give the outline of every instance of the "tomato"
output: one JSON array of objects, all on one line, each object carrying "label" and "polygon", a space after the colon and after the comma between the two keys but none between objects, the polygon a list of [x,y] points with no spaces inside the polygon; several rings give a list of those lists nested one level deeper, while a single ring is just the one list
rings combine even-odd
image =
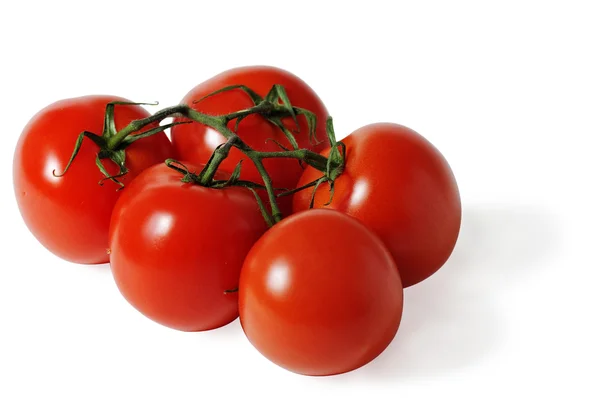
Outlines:
[{"label": "tomato", "polygon": [[[411,129],[397,124],[379,123],[360,128],[341,141],[347,146],[347,158],[345,170],[335,181],[333,201],[327,207],[330,197],[328,184],[320,184],[315,195],[315,208],[329,207],[350,215],[362,222],[379,236],[393,255],[405,287],[413,285],[429,277],[443,265],[452,253],[458,237],[461,221],[461,201],[456,181],[449,165],[441,153],[426,139]],[[294,194],[294,211],[301,211],[309,207],[312,188]],[[322,174],[314,169],[308,167],[300,179],[298,187],[319,178]]]},{"label": "tomato", "polygon": [[403,292],[401,280],[391,256],[379,238],[356,220],[339,212],[320,209],[295,214],[276,224],[255,244],[246,259],[242,269],[239,290],[240,322],[249,340],[265,357],[282,367],[294,372],[307,375],[329,375],[347,372],[360,367],[377,357],[394,338],[400,323],[403,305]]},{"label": "tomato", "polygon": [[[217,328],[235,320],[238,315],[237,293],[223,293],[238,287],[240,270],[246,255],[251,247],[266,229],[267,225],[261,214],[255,197],[248,189],[240,187],[217,189],[181,182],[182,175],[164,165],[158,165],[144,171],[125,190],[115,206],[110,227],[110,260],[112,272],[119,290],[130,304],[147,317],[165,326],[184,331],[199,331]],[[221,173],[216,178],[227,179]]]},{"label": "tomato", "polygon": [[[222,115],[252,107],[254,104],[247,94],[239,90],[224,92],[193,105],[194,101],[227,86],[238,85],[245,85],[264,97],[276,83],[284,86],[291,102],[295,106],[307,109],[317,115],[316,139],[321,142],[317,145],[309,139],[308,126],[304,117],[300,116],[297,119],[300,125],[300,133],[294,135],[299,147],[319,151],[329,146],[325,129],[325,122],[328,116],[325,106],[314,91],[303,81],[296,76],[282,69],[264,66],[251,66],[228,70],[196,86],[183,98],[182,103],[186,104],[198,111],[212,115]],[[226,141],[217,131],[198,123],[178,125],[172,128],[171,135],[177,154],[177,159],[197,163],[206,163],[217,146]],[[266,151],[282,151],[276,142],[291,148],[289,142],[280,129],[259,115],[251,115],[243,120],[238,127],[237,134],[255,150]],[[297,160],[291,159],[268,159],[263,162],[276,188],[294,188],[303,171]],[[240,178],[262,184],[263,180],[251,161],[234,148],[220,169],[232,173],[239,160],[245,159]],[[292,201],[291,197],[281,197],[278,203],[284,216],[291,213]],[[285,118],[284,125],[292,131],[297,130],[292,118]],[[236,122],[232,121],[229,126],[233,130]],[[266,194],[261,190],[262,197],[266,202]]]},{"label": "tomato", "polygon": [[[92,141],[85,139],[75,160],[66,174],[61,177],[55,177],[52,172],[61,173],[69,161],[79,134],[85,130],[100,135],[103,129],[106,104],[115,101],[128,101],[120,97],[108,96],[86,96],[63,100],[53,103],[36,114],[23,130],[16,148],[13,161],[14,189],[20,211],[27,226],[34,236],[49,250],[56,255],[70,262],[92,264],[108,262],[108,232],[111,213],[119,194],[117,185],[109,181],[101,186],[97,183],[104,177],[95,164],[98,148]],[[134,142],[127,149],[126,165],[130,172],[120,180],[126,183],[146,168],[172,156],[172,147],[164,132]],[[120,130],[133,120],[151,116],[142,106],[115,106],[115,127]],[[112,161],[102,160],[110,175],[118,174],[119,169]]]}]

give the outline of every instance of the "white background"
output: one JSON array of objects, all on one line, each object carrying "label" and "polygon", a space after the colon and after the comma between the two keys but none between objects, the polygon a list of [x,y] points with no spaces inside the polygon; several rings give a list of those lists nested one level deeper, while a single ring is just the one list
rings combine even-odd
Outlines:
[{"label": "white background", "polygon": [[[600,330],[597,324],[600,299],[598,160],[600,125],[600,14],[592,1],[414,2],[310,2],[188,2],[122,2],[4,2],[0,11],[1,206],[0,341],[0,397],[122,397],[253,396],[272,397],[459,396],[470,397],[561,393],[573,396],[596,396]],[[357,371],[337,377],[317,378],[298,376],[272,365],[248,344],[237,321],[219,330],[193,334],[169,330],[146,319],[126,303],[117,290],[107,266],[81,266],[59,260],[40,246],[21,222],[12,192],[12,154],[20,131],[34,113],[54,100],[88,94],[114,94],[138,101],[161,101],[161,106],[174,105],[193,86],[223,70],[249,64],[270,64],[288,69],[309,83],[319,94],[334,117],[340,138],[366,123],[387,121],[404,124],[422,133],[442,151],[454,169],[464,201],[464,223],[455,253],[438,274],[406,291],[404,318],[395,340],[377,360]]]}]

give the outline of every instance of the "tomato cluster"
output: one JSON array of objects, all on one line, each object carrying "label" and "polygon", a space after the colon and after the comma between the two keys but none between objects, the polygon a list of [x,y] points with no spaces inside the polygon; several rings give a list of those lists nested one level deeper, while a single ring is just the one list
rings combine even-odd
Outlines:
[{"label": "tomato cluster", "polygon": [[[14,189],[21,214],[30,231],[49,251],[68,261],[87,264],[109,263],[118,289],[132,306],[155,322],[181,331],[203,331],[220,327],[238,318],[251,344],[272,362],[293,372],[308,375],[333,375],[357,369],[377,357],[395,337],[403,313],[403,289],[427,279],[447,261],[455,246],[461,222],[461,201],[454,175],[441,153],[421,135],[401,125],[380,123],[363,127],[337,142],[325,105],[306,83],[289,72],[274,67],[246,67],[229,70],[193,88],[178,105],[152,114],[121,97],[91,96],[59,101],[36,114],[22,132],[14,156]],[[159,123],[172,115],[175,121],[168,126]],[[163,131],[171,127],[171,141]]]}]

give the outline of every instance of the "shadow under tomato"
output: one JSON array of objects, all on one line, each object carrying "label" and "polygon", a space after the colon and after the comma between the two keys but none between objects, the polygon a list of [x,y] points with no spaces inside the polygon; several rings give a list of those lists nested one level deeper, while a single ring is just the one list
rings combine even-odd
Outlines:
[{"label": "shadow under tomato", "polygon": [[371,363],[352,373],[353,377],[382,378],[391,380],[422,377],[430,378],[438,374],[446,374],[454,369],[476,365],[503,343],[503,314],[498,311],[496,303],[513,282],[522,282],[533,276],[542,267],[544,258],[552,254],[560,242],[557,226],[551,215],[545,214],[536,208],[519,207],[486,206],[465,209],[459,241],[452,256],[440,271],[422,283],[406,289],[403,318],[398,333],[388,348]]},{"label": "shadow under tomato", "polygon": [[102,263],[104,264],[99,264],[83,265],[77,264],[77,266],[82,267],[86,269],[86,271],[98,273],[103,274],[110,274],[111,272],[110,264],[108,263]]}]

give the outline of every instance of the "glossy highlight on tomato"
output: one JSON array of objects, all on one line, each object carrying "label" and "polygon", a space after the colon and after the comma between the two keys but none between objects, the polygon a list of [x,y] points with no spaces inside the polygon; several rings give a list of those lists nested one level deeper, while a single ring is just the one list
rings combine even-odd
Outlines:
[{"label": "glossy highlight on tomato", "polygon": [[240,279],[239,295],[240,319],[244,331],[252,345],[267,358],[283,368],[305,375],[333,375],[357,369],[377,357],[393,339],[400,324],[403,306],[403,292],[402,283],[393,259],[379,238],[358,221],[340,212],[318,209],[294,214],[274,226],[255,244],[245,260]]},{"label": "glossy highlight on tomato", "polygon": [[[213,329],[229,323],[238,317],[238,292],[224,292],[237,289],[241,267],[248,251],[268,227],[259,210],[255,197],[248,189],[241,187],[230,187],[218,189],[182,182],[182,174],[162,164],[148,169],[136,178],[118,200],[114,210],[110,227],[110,264],[117,286],[127,301],[147,317],[165,326],[182,331],[199,331]],[[219,171],[215,178],[227,180],[227,176]],[[201,167],[188,165],[191,171],[200,171]]]},{"label": "glossy highlight on tomato", "polygon": [[[247,94],[239,90],[224,92],[205,99],[198,103],[194,104],[196,100],[225,87],[235,85],[245,85],[264,97],[276,83],[283,85],[292,104],[298,107],[307,109],[317,116],[316,142],[310,141],[308,125],[304,117],[297,117],[301,129],[294,136],[300,148],[305,148],[318,152],[329,146],[325,129],[325,122],[328,116],[327,108],[309,85],[291,73],[282,69],[266,66],[247,66],[233,69],[223,72],[194,87],[181,101],[198,111],[212,115],[222,115],[252,107],[254,104]],[[217,146],[227,141],[219,132],[198,123],[178,125],[172,128],[171,135],[178,159],[195,163],[206,163]],[[261,151],[282,151],[277,142],[291,149],[289,142],[280,129],[259,115],[254,114],[245,118],[239,125],[236,131],[240,138],[254,149]],[[264,164],[276,188],[294,188],[304,170],[295,159],[265,159]],[[227,159],[221,164],[221,170],[231,173],[240,160],[244,159],[241,178],[262,184],[263,179],[249,159],[234,148]],[[278,203],[284,216],[291,214],[292,197],[281,197]],[[291,117],[283,121],[287,128],[292,131],[298,130]],[[235,120],[228,125],[233,131],[235,127]],[[261,190],[262,199],[266,201],[266,194]]]},{"label": "glossy highlight on tomato", "polygon": [[[54,175],[63,171],[72,153],[79,134],[85,131],[102,134],[106,104],[116,101],[130,102],[124,98],[113,96],[85,96],[58,101],[48,106],[36,114],[25,127],[18,142],[13,159],[13,171],[14,189],[20,212],[29,230],[52,253],[70,262],[92,264],[108,262],[108,232],[111,213],[119,195],[118,186],[109,181],[100,186],[99,181],[104,178],[95,163],[98,147],[88,139],[84,140],[77,156],[67,173],[60,178]],[[130,172],[120,179],[126,184],[143,170],[172,156],[172,146],[165,134],[161,133],[136,141],[127,148],[126,165]],[[115,123],[117,130],[125,127],[130,121],[151,116],[142,106],[132,105],[115,107]],[[109,174],[118,174],[118,168],[109,160],[102,160]]]},{"label": "glossy highlight on tomato", "polygon": [[[433,274],[446,262],[455,247],[461,225],[461,202],[458,187],[451,168],[441,153],[425,138],[407,127],[390,123],[378,123],[362,127],[340,141],[346,145],[346,163],[344,171],[336,180],[333,201],[328,205],[330,194],[327,184],[321,184],[316,191],[314,207],[334,209],[354,217],[362,222],[380,237],[392,254],[400,272],[404,287],[419,283]],[[312,190],[308,189],[294,194],[294,212],[307,209],[310,203]],[[319,178],[323,173],[308,167],[297,185],[301,186]],[[322,153],[327,157],[329,149]]]}]

